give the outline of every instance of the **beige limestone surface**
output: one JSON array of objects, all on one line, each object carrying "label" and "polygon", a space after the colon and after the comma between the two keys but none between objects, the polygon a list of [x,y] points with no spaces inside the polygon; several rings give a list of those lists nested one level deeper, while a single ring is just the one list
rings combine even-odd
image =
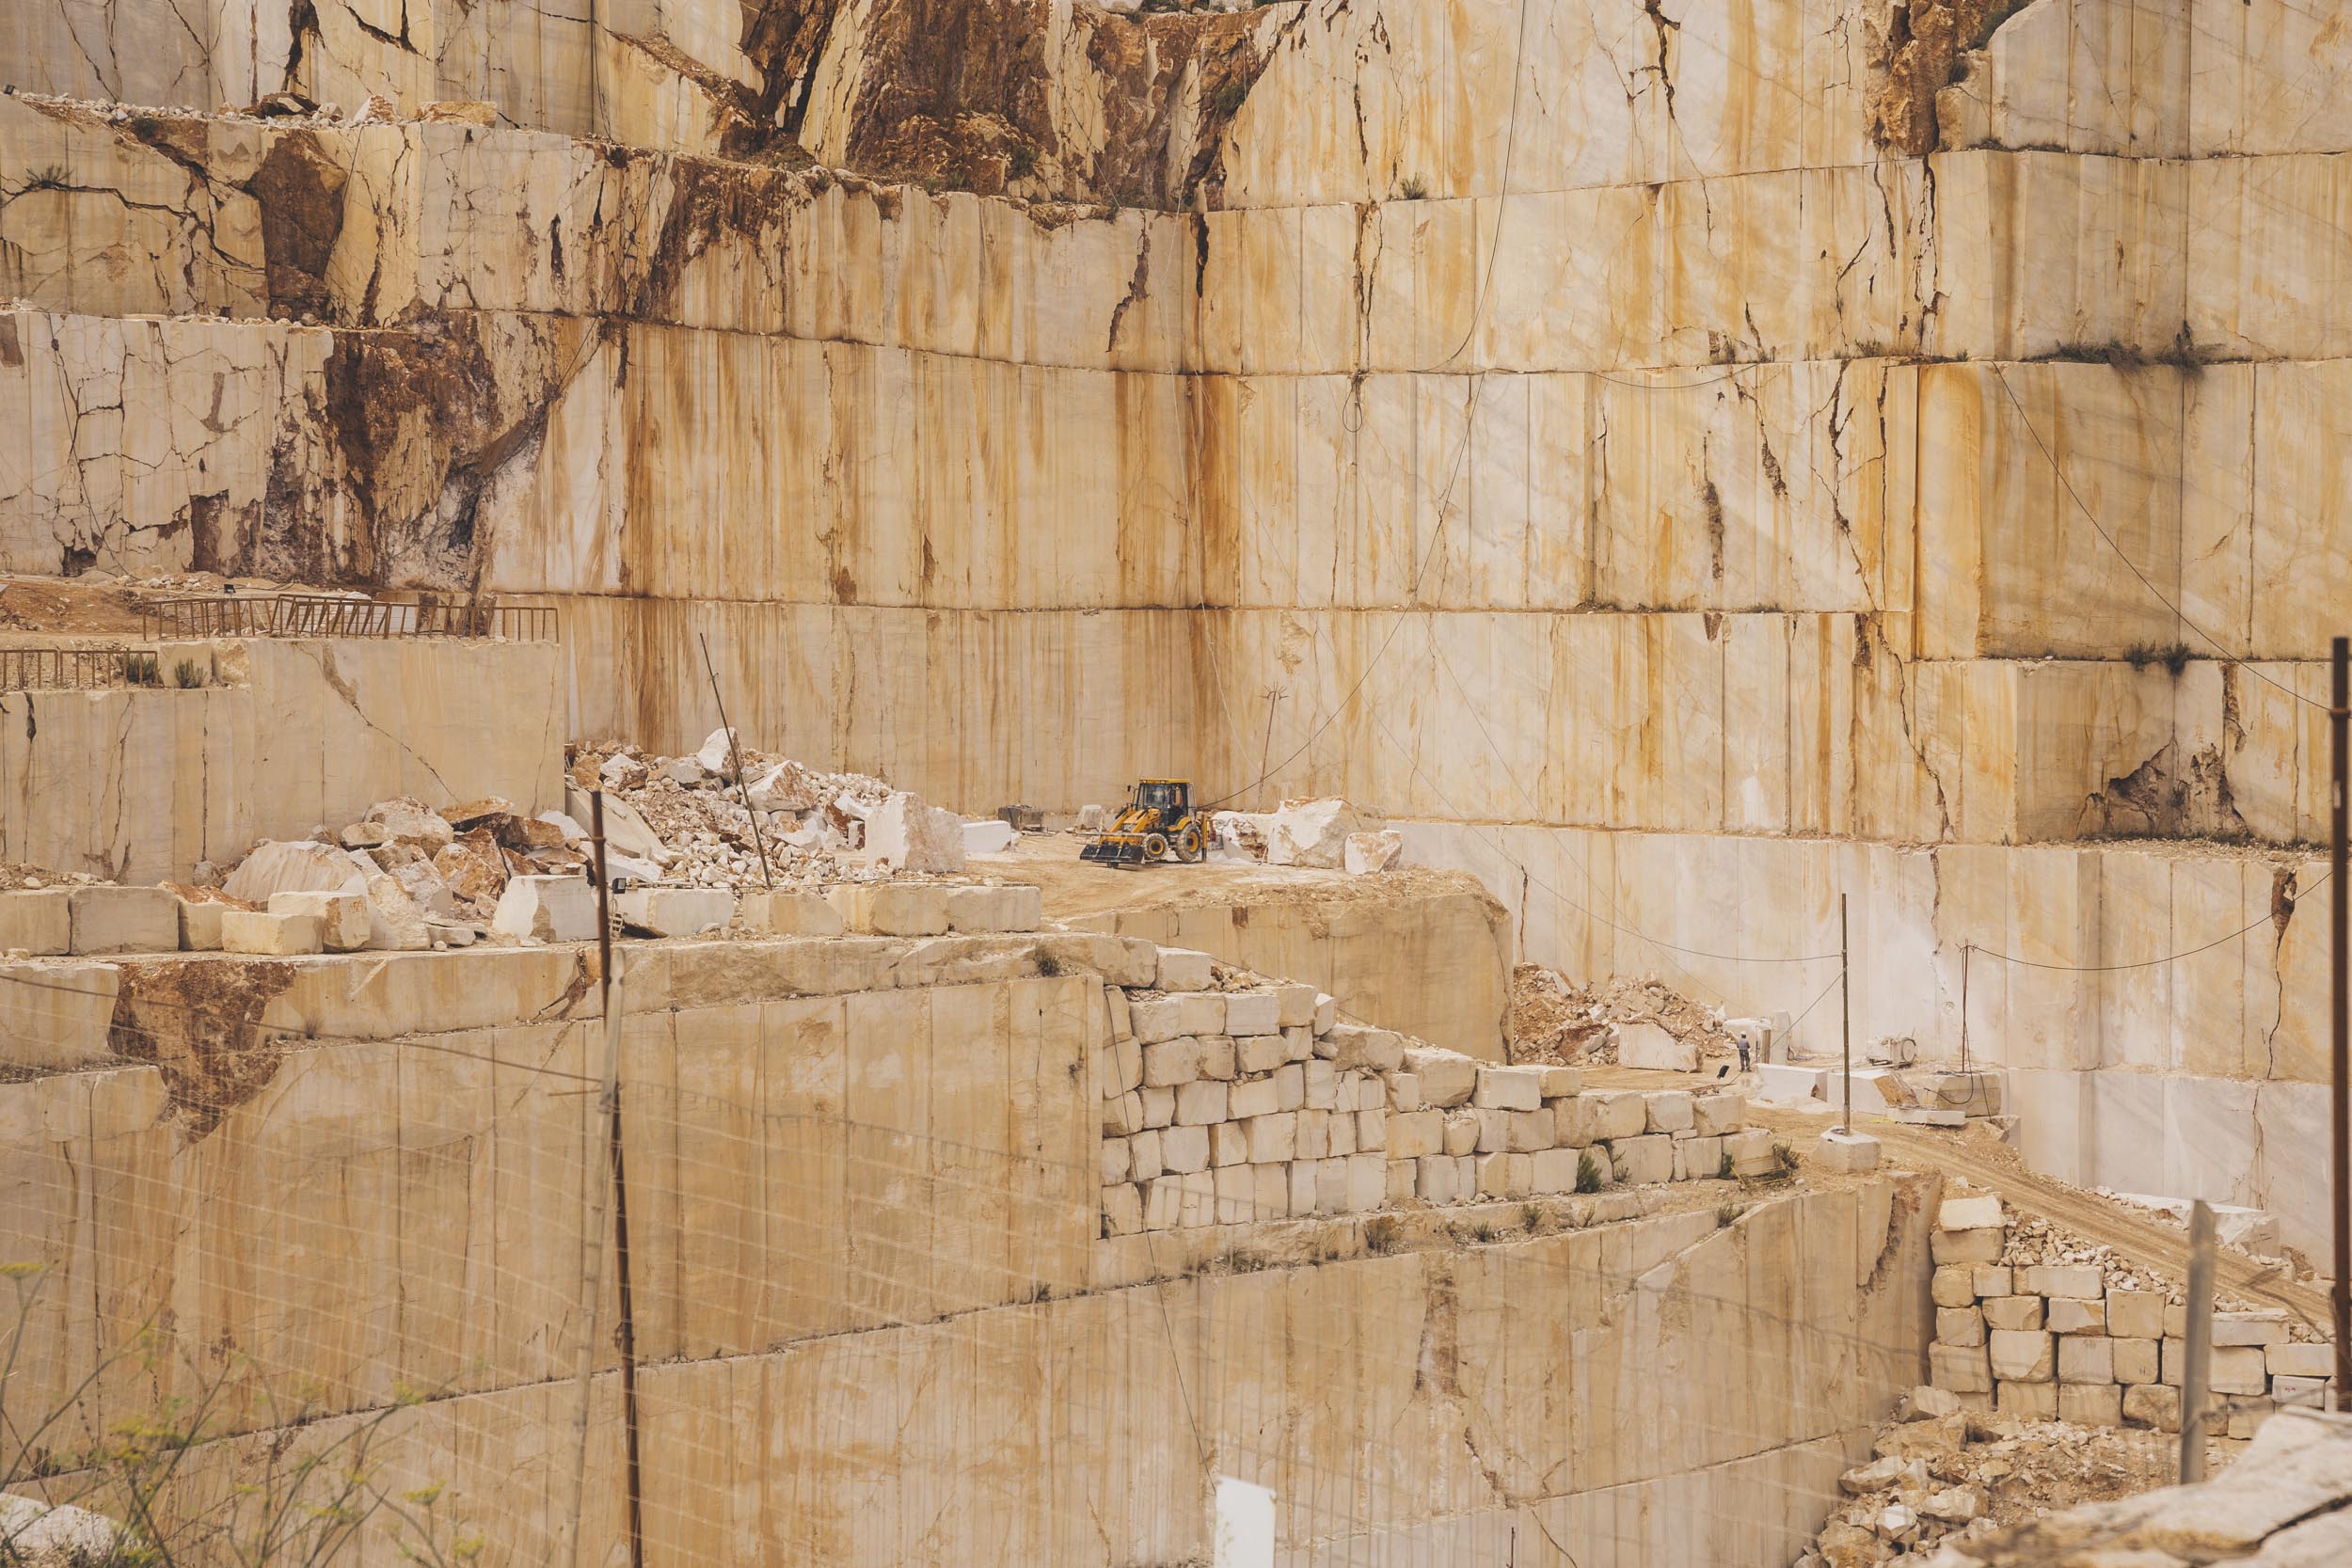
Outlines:
[{"label": "beige limestone surface", "polygon": [[[1923,1331],[1892,1282],[1925,1265],[1917,1213],[1883,1184],[1764,1204],[1729,1230],[1706,1212],[1508,1245],[1194,1277],[972,1312],[948,1323],[829,1335],[747,1355],[663,1361],[641,1371],[651,1544],[675,1560],[721,1562],[745,1540],[860,1562],[904,1561],[914,1529],[924,1560],[977,1560],[1014,1539],[1027,1560],[1080,1563],[1176,1558],[1203,1549],[1209,1526],[1201,1493],[1209,1467],[1262,1481],[1280,1495],[1283,1539],[1326,1553],[1377,1541],[1488,1546],[1540,1526],[1562,1547],[1631,1563],[1771,1563],[1802,1541],[1837,1468],[1852,1460],[1917,1355],[1903,1340]],[[524,1369],[514,1385],[429,1402],[398,1416],[395,1477],[441,1481],[464,1507],[497,1513],[487,1561],[536,1561],[569,1510],[553,1459],[571,1422],[571,1386]],[[589,1538],[601,1544],[618,1526],[617,1390],[600,1375],[592,1411]],[[1553,1302],[1558,1322],[1530,1335],[1525,1307]],[[225,1444],[195,1456],[199,1467],[231,1461]],[[514,1323],[548,1304],[517,1297]],[[1661,1519],[1641,1504],[1662,1497],[1678,1505]],[[878,1532],[875,1519],[926,1521]]]},{"label": "beige limestone surface", "polygon": [[[765,35],[710,0],[571,15],[531,5],[74,7],[36,0],[0,21],[0,565],[43,571],[227,569],[529,598],[564,612],[553,733],[685,749],[715,722],[693,643],[705,631],[745,728],[969,811],[1111,800],[1136,775],[1182,769],[1253,805],[1320,792],[1418,820],[1418,857],[1477,871],[1514,915],[1522,953],[1586,974],[1664,972],[1750,1011],[1802,1011],[1822,993],[1820,965],[1729,962],[1821,953],[1836,894],[1852,897],[1865,1027],[2033,1073],[2023,1135],[2055,1169],[2160,1171],[2164,1183],[2282,1189],[2248,1152],[2306,1124],[2317,978],[2299,849],[2320,826],[2317,666],[2348,582],[2341,506],[2345,29],[2289,0],[2038,0],[1919,82],[1890,75],[1878,8],[1815,0],[1538,17],[1509,0],[1266,6],[1236,17],[1104,19],[1089,6],[967,8],[976,69],[951,70],[930,6],[803,4]],[[116,823],[171,820],[171,859],[250,831],[191,779],[251,777],[203,707],[242,697],[0,698],[0,773],[50,785],[0,818],[46,857],[113,868],[152,852]],[[396,120],[361,126],[196,114],[289,86],[346,108],[384,91]],[[956,165],[896,140],[891,83],[930,95]],[[60,778],[102,777],[122,723],[140,755],[208,759],[56,797]],[[6,759],[32,709],[71,753]],[[485,100],[491,125],[414,119],[431,99]],[[387,727],[440,768],[421,700]],[[2131,963],[2196,948],[2175,964],[2097,975],[2022,965]],[[40,88],[120,100],[136,110],[35,101]],[[376,733],[326,753],[396,762]]]},{"label": "beige limestone surface", "polygon": [[[640,1380],[661,1497],[709,1500],[647,1512],[654,1541],[682,1560],[723,1560],[712,1520],[858,1560],[900,1560],[866,1524],[878,1496],[978,1488],[924,1551],[969,1561],[1016,1518],[1044,1560],[1106,1561],[1192,1551],[1207,1528],[1198,1491],[1212,1465],[1262,1478],[1283,1494],[1289,1539],[1502,1540],[1533,1516],[1661,1566],[1697,1539],[1728,1561],[1768,1563],[1815,1524],[1809,1481],[1850,1461],[1916,1360],[1927,1196],[1883,1182],[1467,1250],[1437,1231],[1403,1254],[1365,1234],[1300,1252],[1355,1261],[1242,1268],[1231,1231],[1212,1239],[1215,1269],[1097,1242],[1097,1064],[1114,1023],[1102,981],[1020,936],[623,944],[623,1085]],[[46,1267],[9,1411],[71,1397],[76,1420],[100,1426],[203,1378],[169,1350],[151,1365],[129,1353],[141,1330],[167,1325],[167,1346],[235,1350],[218,1430],[276,1437],[264,1394],[304,1388],[325,1436],[406,1388],[429,1397],[394,1419],[387,1473],[441,1481],[487,1521],[491,1560],[535,1561],[569,1498],[541,1464],[570,1430],[587,1186],[601,1176],[594,949],[575,946],[254,959],[202,954],[137,968],[113,1038],[155,1059],[0,1083],[0,1257]],[[598,1380],[589,1497],[612,1497],[608,1372]],[[1703,1517],[1652,1526],[1635,1502],[1649,1495],[1691,1498]],[[1689,1383],[1665,1420],[1639,1419],[1670,1365]],[[1277,1410],[1318,1433],[1302,1447],[1263,1424]],[[204,1449],[199,1478],[241,1458],[233,1442]],[[1166,1415],[1189,1399],[1205,1448]],[[1530,1337],[1525,1311],[1541,1300],[1557,1315]],[[1345,1474],[1370,1482],[1343,1497],[1325,1483]]]},{"label": "beige limestone surface", "polygon": [[529,813],[560,805],[563,706],[555,644],[412,640],[257,641],[166,646],[163,668],[192,658],[219,682],[199,687],[0,693],[0,858],[141,882],[185,877],[199,861],[233,861],[260,838],[300,839],[318,824],[357,820],[377,800],[406,794],[443,805],[497,795]]},{"label": "beige limestone surface", "polygon": [[1488,1060],[1502,1060],[1508,991],[1509,923],[1481,893],[1458,892],[1386,902],[1375,895],[1322,903],[1308,897],[1138,910],[1076,919],[1075,924],[1172,945],[1193,946],[1263,974],[1295,976],[1333,995],[1345,1014]]},{"label": "beige limestone surface", "polygon": [[[576,1352],[580,1217],[599,1143],[587,1142],[603,1028],[589,1019],[539,1022],[510,1007],[499,1026],[431,1033],[405,1043],[358,1038],[273,1046],[263,1070],[170,1078],[141,1065],[7,1085],[7,1255],[54,1269],[33,1320],[40,1372],[9,1388],[11,1409],[68,1396],[72,1379],[100,1365],[113,1368],[92,1415],[129,1411],[134,1337],[167,1322],[177,1344],[235,1344],[252,1362],[235,1380],[235,1421],[250,1424],[262,1390],[314,1381],[331,1408],[387,1398],[400,1383],[453,1392],[564,1376]],[[1089,1039],[1105,1026],[1095,979],[1034,977],[664,1009],[658,995],[635,998],[624,1037],[639,1350],[651,1358],[745,1354],[783,1339],[915,1321],[1082,1286],[1096,1219]],[[350,975],[357,960],[310,960],[314,974]],[[255,959],[255,973],[284,976],[287,966]]]}]

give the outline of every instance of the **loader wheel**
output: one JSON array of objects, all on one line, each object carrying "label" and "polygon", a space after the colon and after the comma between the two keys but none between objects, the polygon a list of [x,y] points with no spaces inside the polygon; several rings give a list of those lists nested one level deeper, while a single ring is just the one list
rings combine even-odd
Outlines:
[{"label": "loader wheel", "polygon": [[1180,832],[1175,842],[1176,850],[1179,860],[1187,863],[1197,863],[1202,858],[1203,845],[1201,828],[1197,823],[1184,826]]},{"label": "loader wheel", "polygon": [[1144,850],[1147,860],[1161,861],[1168,858],[1169,851],[1169,843],[1165,834],[1154,832],[1147,835],[1144,840]]}]

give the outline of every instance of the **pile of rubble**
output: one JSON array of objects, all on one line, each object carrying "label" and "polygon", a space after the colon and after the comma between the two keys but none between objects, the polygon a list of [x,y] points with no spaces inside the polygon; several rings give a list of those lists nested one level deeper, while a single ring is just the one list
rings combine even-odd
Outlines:
[{"label": "pile of rubble", "polygon": [[[2003,1205],[2003,1221],[2006,1230],[1999,1264],[2013,1269],[2041,1266],[2090,1266],[2101,1270],[2107,1291],[2162,1291],[2171,1306],[2182,1306],[2185,1299],[2184,1283],[2178,1276],[2128,1260],[2106,1244],[2091,1242],[2040,1216],[2023,1213]],[[2251,1312],[2265,1309],[2265,1305],[2217,1290],[2215,1298],[2218,1311]],[[2297,1342],[2315,1341],[2320,1338],[2311,1326],[2290,1317],[2288,1338]]]},{"label": "pile of rubble", "polygon": [[775,886],[801,888],[839,880],[870,879],[897,873],[952,874],[964,869],[965,826],[960,817],[868,775],[820,771],[739,746],[727,731],[719,731],[691,755],[663,758],[624,744],[584,748],[573,752],[567,806],[572,816],[585,820],[588,789],[605,790],[608,844],[656,869],[637,868],[637,879],[739,890]]},{"label": "pile of rubble", "polygon": [[2120,1488],[2105,1495],[2074,1488],[2074,1506],[1952,1540],[1927,1560],[1936,1568],[2170,1568],[2190,1563],[2259,1564],[2266,1568],[2309,1568],[2352,1560],[2352,1417],[2296,1410],[2268,1423],[2228,1471],[2198,1484]]},{"label": "pile of rubble", "polygon": [[426,102],[413,114],[404,113],[395,99],[381,93],[366,93],[348,113],[333,102],[316,102],[300,92],[276,91],[246,105],[221,104],[208,110],[191,104],[141,105],[53,94],[19,93],[10,93],[32,104],[85,111],[116,125],[137,127],[161,118],[277,121],[292,127],[350,127],[414,121],[493,127],[501,119],[497,106],[488,101],[453,100]]},{"label": "pile of rubble", "polygon": [[1619,977],[1588,987],[1567,980],[1559,971],[1524,963],[1514,971],[1511,1012],[1508,1026],[1510,1058],[1515,1062],[1581,1065],[1674,1066],[1684,1070],[1695,1069],[1699,1058],[1737,1054],[1737,1046],[1722,1009],[1692,1001],[1655,978]]},{"label": "pile of rubble", "polygon": [[2174,1305],[2184,1301],[2179,1283],[2131,1264],[2106,1245],[2083,1240],[2040,1217],[2003,1211],[2007,1230],[1999,1263],[2010,1268],[2071,1265],[2098,1267],[2109,1291],[2154,1290],[2167,1291]]},{"label": "pile of rubble", "polygon": [[1873,1444],[1873,1461],[1844,1472],[1839,1488],[1850,1500],[1832,1513],[1812,1548],[1798,1559],[1796,1568],[1862,1568],[1889,1561],[1945,1562],[1947,1555],[2018,1521],[2038,1518],[2055,1506],[2140,1494],[2169,1480],[2177,1462],[2177,1440],[2156,1431],[2085,1426],[2064,1421],[2018,1421],[1959,1409],[1953,1396],[1928,1387],[1905,1398],[1899,1420],[1883,1429]]},{"label": "pile of rubble", "polygon": [[[466,945],[483,938],[526,940],[579,926],[579,909],[593,909],[591,790],[602,788],[607,868],[616,889],[721,895],[692,905],[691,930],[726,924],[739,892],[807,893],[830,883],[883,881],[901,876],[962,872],[967,827],[960,817],[865,774],[823,772],[739,747],[730,732],[719,731],[693,755],[663,758],[623,744],[580,750],[571,755],[565,810],[528,815],[505,800],[485,799],[435,810],[411,798],[386,800],[338,831],[320,824],[306,840],[260,842],[234,866],[199,865],[193,884],[170,889],[211,922],[237,914],[325,919],[326,950]],[[272,941],[253,921],[233,921],[250,941]],[[307,927],[284,939],[308,948]],[[356,913],[342,915],[343,898],[362,903]]]},{"label": "pile of rubble", "polygon": [[89,886],[108,885],[107,879],[88,873],[60,872],[39,866],[0,860],[0,891],[23,891]]},{"label": "pile of rubble", "polygon": [[[1216,812],[1210,814],[1210,857],[1302,868],[1343,870],[1352,875],[1369,875],[1394,869],[1402,863],[1402,836],[1381,819],[1339,798],[1284,800],[1274,813]],[[1090,807],[1080,822],[1081,831],[1097,831],[1107,822],[1100,807]]]},{"label": "pile of rubble", "polygon": [[235,911],[327,915],[328,905],[316,910],[274,902],[283,895],[364,898],[364,922],[356,933],[330,929],[323,938],[327,948],[378,947],[397,950],[468,944],[486,933],[513,878],[563,877],[585,885],[586,831],[562,812],[527,816],[504,800],[481,800],[435,811],[410,797],[377,801],[360,819],[332,832],[322,825],[306,840],[261,842],[230,869],[199,865],[194,886],[170,886],[190,906],[218,906],[217,919]]}]

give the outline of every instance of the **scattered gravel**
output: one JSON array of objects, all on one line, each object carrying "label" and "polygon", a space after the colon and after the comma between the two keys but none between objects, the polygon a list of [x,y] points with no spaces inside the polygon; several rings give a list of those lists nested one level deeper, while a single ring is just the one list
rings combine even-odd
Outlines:
[{"label": "scattered gravel", "polygon": [[[1937,1390],[1926,1389],[1904,1400],[1904,1418],[1883,1427],[1872,1448],[1877,1459],[1844,1472],[1839,1489],[1852,1499],[1832,1513],[1813,1546],[1796,1560],[1796,1568],[1862,1568],[1891,1561],[1922,1562],[1932,1559],[1946,1541],[1963,1541],[2078,1503],[2124,1497],[2171,1483],[2177,1465],[2177,1435],[2151,1430],[2085,1426],[2060,1421],[2020,1421],[1968,1412],[1930,1413],[1911,1403],[1938,1407]],[[2240,1445],[2216,1438],[2210,1445],[2209,1473],[2226,1467]]]},{"label": "scattered gravel", "polygon": [[1724,1031],[1723,1011],[1690,1000],[1655,978],[1616,978],[1597,986],[1576,985],[1555,970],[1525,963],[1514,970],[1512,1005],[1508,1029],[1510,1061],[1568,1065],[1611,1065],[1616,1061],[1615,1024],[1656,1022],[1679,1040],[1696,1040],[1702,1054],[1736,1054],[1736,1045]]}]

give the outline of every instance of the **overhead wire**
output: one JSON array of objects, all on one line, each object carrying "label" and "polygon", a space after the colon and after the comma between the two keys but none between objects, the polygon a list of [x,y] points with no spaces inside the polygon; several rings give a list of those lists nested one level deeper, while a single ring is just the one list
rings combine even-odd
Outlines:
[{"label": "overhead wire", "polygon": [[[2237,929],[2201,944],[2144,960],[2092,965],[2060,964],[2018,957],[1975,943],[1969,944],[1971,952],[2021,967],[2058,972],[2086,974],[2122,972],[2157,967],[2192,958],[2245,937],[2264,926],[2277,923],[2279,916],[2275,909]],[[2324,872],[2309,886],[2284,897],[2289,911],[2330,879],[2331,872]]]},{"label": "overhead wire", "polygon": [[[1422,783],[1432,790],[1464,826],[1469,828],[1502,861],[1517,870],[1532,885],[1541,889],[1557,902],[1594,921],[1665,952],[1725,962],[1755,963],[1798,963],[1818,961],[1840,956],[1835,953],[1806,957],[1772,958],[1723,953],[1669,942],[1601,914],[1569,897],[1535,873],[1532,868],[1470,820],[1460,808],[1428,774],[1411,750],[1404,746],[1377,715],[1373,713],[1375,722]],[[2106,973],[2158,967],[2204,953],[2246,935],[2276,917],[2265,913],[2238,929],[2202,943],[2150,958],[2122,963],[2099,965],[2063,965],[2017,958],[1999,949],[1970,943],[1971,950],[1996,960],[2014,963],[2026,967],[2079,973]],[[1510,768],[1477,704],[1445,655],[1442,645],[1433,632],[1430,640],[1433,656],[1455,689],[1492,756],[1524,799],[1528,799],[1525,785],[1517,773]],[[1818,483],[1822,477],[1810,456],[1804,456],[1809,475]],[[1589,868],[1580,859],[1575,863],[1590,887],[1594,884]],[[2307,892],[2313,891],[2328,879],[2324,874]],[[1335,659],[1339,651],[1334,643],[1332,649]],[[1688,971],[1681,971],[1688,977],[1696,980]],[[2053,469],[2057,472],[2057,463],[2052,456]],[[2063,472],[2059,471],[2060,481],[2064,483]],[[2031,421],[2026,420],[2027,427],[2031,430]],[[2107,537],[2102,528],[2102,537]],[[2022,406],[2018,411],[2024,417]]]},{"label": "overhead wire", "polygon": [[2193,619],[2134,562],[2077,491],[2057,455],[2042,436],[2009,381],[2001,365],[1992,364],[1993,374],[2069,499],[2141,586],[2181,624],[2209,644],[2221,661],[2241,669],[2295,701],[2325,712],[2332,711],[2328,704],[2305,696],[2263,672],[2260,668],[2230,653],[2224,643]]}]

